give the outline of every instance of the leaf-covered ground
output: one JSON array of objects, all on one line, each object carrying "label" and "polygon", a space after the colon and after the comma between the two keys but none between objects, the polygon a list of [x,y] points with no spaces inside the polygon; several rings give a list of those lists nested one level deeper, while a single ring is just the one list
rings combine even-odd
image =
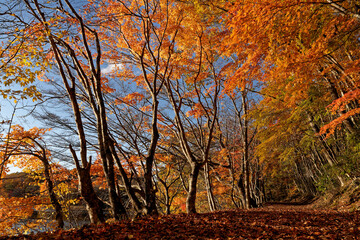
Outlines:
[{"label": "leaf-covered ground", "polygon": [[64,231],[57,231],[53,233],[43,233],[34,235],[5,238],[0,239],[98,239],[355,239],[360,238],[360,212],[351,212],[323,211],[304,209],[298,206],[285,206],[278,205],[259,209],[230,211],[221,211],[213,213],[185,215],[187,214],[182,214],[138,219],[134,221],[126,221],[110,224],[106,224],[85,226],[79,229],[75,229]]}]

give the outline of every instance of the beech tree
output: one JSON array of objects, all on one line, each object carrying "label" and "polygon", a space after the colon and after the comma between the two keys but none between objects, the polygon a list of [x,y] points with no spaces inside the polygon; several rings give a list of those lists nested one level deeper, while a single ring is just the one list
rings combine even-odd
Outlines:
[{"label": "beech tree", "polygon": [[[180,20],[171,16],[172,7],[169,1],[144,1],[141,6],[135,1],[102,2],[99,8],[97,3],[93,4],[98,16],[111,16],[105,21],[101,20],[102,35],[102,39],[106,41],[106,53],[107,61],[122,65],[123,68],[132,67],[136,83],[144,88],[151,99],[151,122],[148,127],[151,132],[150,142],[147,147],[147,154],[140,157],[145,158],[144,177],[144,182],[145,208],[143,209],[145,214],[157,214],[155,198],[155,190],[153,184],[153,171],[156,148],[159,140],[158,119],[159,103],[158,96],[164,84],[164,81],[172,76],[172,70],[170,66],[174,44],[176,38]],[[127,99],[142,95],[131,93]],[[132,188],[127,185],[128,191]],[[140,210],[142,206],[136,206]]]},{"label": "beech tree", "polygon": [[210,155],[213,142],[213,137],[215,130],[215,119],[217,118],[220,93],[221,90],[219,69],[216,61],[218,57],[215,47],[215,39],[210,38],[215,36],[197,14],[189,14],[195,12],[193,4],[185,4],[180,5],[183,9],[187,9],[188,16],[184,16],[183,12],[179,12],[181,19],[181,24],[187,26],[186,31],[182,31],[178,33],[181,41],[178,41],[176,46],[177,50],[174,54],[178,60],[173,63],[173,78],[167,78],[165,82],[165,88],[167,97],[173,111],[173,116],[167,116],[166,120],[170,130],[177,140],[182,153],[191,168],[187,190],[188,194],[186,202],[186,209],[188,213],[192,213],[196,212],[196,200],[197,184],[200,172],[203,168],[209,204],[211,210],[216,210],[216,205],[212,191],[209,173],[209,166],[211,159]]},{"label": "beech tree", "polygon": [[55,193],[53,180],[52,177],[50,161],[49,160],[50,154],[49,152],[41,141],[42,141],[42,135],[49,129],[38,129],[36,128],[26,131],[18,125],[14,125],[16,126],[12,126],[12,132],[5,138],[9,140],[5,142],[5,146],[0,146],[3,148],[7,148],[11,150],[4,153],[9,156],[10,160],[7,164],[14,164],[15,166],[24,167],[28,169],[34,168],[35,170],[40,161],[43,168],[44,179],[45,177],[47,191],[50,198],[50,201],[54,209],[56,214],[55,218],[57,222],[57,228],[64,228],[64,215],[57,194]]},{"label": "beech tree", "polygon": [[[109,192],[114,218],[117,218],[123,209],[115,190],[114,180],[113,159],[109,148],[113,145],[109,143],[110,139],[107,132],[106,114],[102,94],[102,85],[100,64],[101,50],[98,36],[96,32],[85,25],[83,18],[79,15],[68,1],[64,1],[70,12],[64,8],[61,1],[59,2],[59,11],[65,15],[56,18],[56,20],[65,19],[77,23],[80,30],[80,37],[76,36],[72,36],[72,38],[62,38],[54,33],[57,29],[52,30],[51,26],[48,21],[54,22],[54,17],[48,20],[43,8],[37,1],[25,1],[25,3],[42,28],[44,36],[48,39],[51,51],[53,55],[71,103],[78,132],[80,143],[80,162],[73,147],[70,144],[70,148],[78,173],[79,181],[79,185],[82,195],[86,201],[91,221],[95,223],[105,221],[102,210],[103,204],[96,195],[92,185],[90,173],[91,163],[91,158],[87,160],[87,151],[86,134],[84,130],[77,92],[77,80],[85,90],[86,96],[92,107],[97,120],[98,138],[100,151],[103,156],[103,164],[109,186]],[[85,60],[89,65],[84,65],[81,59],[81,55],[77,55],[77,45],[75,44],[78,39],[82,39]],[[94,60],[92,51],[90,45],[93,37],[97,55]],[[71,70],[74,66],[75,70]],[[62,33],[67,35],[67,32]]]}]

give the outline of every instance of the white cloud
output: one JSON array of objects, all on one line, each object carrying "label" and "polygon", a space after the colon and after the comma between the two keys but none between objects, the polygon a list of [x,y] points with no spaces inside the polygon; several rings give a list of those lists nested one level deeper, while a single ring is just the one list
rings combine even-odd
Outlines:
[{"label": "white cloud", "polygon": [[121,69],[122,69],[123,65],[120,63],[109,63],[107,67],[101,70],[102,74],[109,74]]}]

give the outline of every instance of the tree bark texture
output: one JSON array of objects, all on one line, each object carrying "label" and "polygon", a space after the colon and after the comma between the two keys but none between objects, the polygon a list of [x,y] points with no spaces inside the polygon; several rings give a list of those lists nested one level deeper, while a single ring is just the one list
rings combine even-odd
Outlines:
[{"label": "tree bark texture", "polygon": [[191,172],[189,180],[189,190],[188,195],[186,201],[186,209],[187,213],[196,213],[196,200],[197,186],[197,182],[201,166],[200,164],[194,163],[191,166]]}]

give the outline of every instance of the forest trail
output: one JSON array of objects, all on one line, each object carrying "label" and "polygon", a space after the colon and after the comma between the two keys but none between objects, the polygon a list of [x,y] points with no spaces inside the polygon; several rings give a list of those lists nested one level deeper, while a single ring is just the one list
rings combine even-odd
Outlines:
[{"label": "forest trail", "polygon": [[265,205],[258,209],[271,210],[276,210],[280,211],[293,210],[299,211],[304,210],[309,210],[313,209],[313,207],[312,203],[302,202],[272,202],[270,203],[265,203]]},{"label": "forest trail", "polygon": [[268,204],[261,208],[246,210],[238,210],[220,211],[212,213],[198,214],[176,214],[165,216],[152,217],[144,218],[133,221],[116,222],[111,224],[105,224],[85,226],[79,229],[75,229],[64,231],[57,231],[53,233],[42,233],[35,235],[14,237],[9,239],[358,239],[360,236],[360,212],[343,212],[331,210],[316,210],[309,208],[309,205],[295,204],[279,204]]}]

